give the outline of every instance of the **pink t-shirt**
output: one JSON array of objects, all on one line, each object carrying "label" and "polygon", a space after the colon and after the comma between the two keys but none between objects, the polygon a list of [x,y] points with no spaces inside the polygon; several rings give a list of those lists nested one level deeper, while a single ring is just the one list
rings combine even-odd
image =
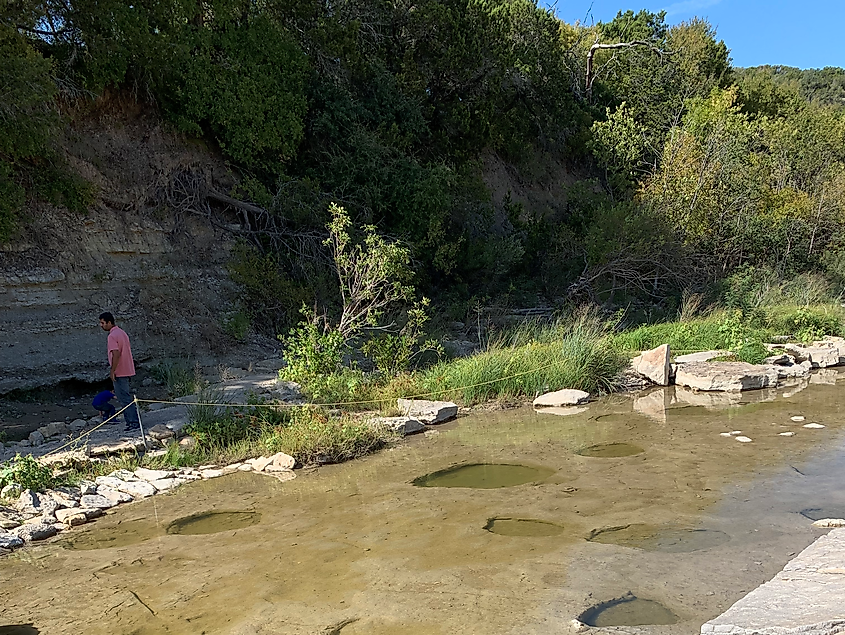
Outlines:
[{"label": "pink t-shirt", "polygon": [[135,375],[134,361],[132,355],[130,343],[128,336],[123,330],[115,326],[108,331],[108,342],[107,346],[109,363],[111,365],[114,351],[120,351],[120,358],[114,372],[116,377],[126,377]]}]

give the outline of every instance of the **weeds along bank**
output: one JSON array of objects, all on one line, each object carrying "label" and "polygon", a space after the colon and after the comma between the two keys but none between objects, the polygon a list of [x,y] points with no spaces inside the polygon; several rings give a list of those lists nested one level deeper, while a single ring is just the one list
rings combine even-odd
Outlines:
[{"label": "weeds along bank", "polygon": [[596,394],[615,390],[631,357],[641,349],[668,343],[676,353],[715,349],[727,351],[723,358],[757,362],[767,340],[809,342],[828,335],[843,335],[844,314],[841,305],[813,306],[780,306],[744,313],[738,310],[712,309],[675,321],[619,330],[619,319],[602,319],[596,309],[582,310],[548,324],[529,323],[502,333],[482,350],[465,358],[425,362],[392,374],[377,368],[364,371],[352,359],[333,360],[333,369],[323,373],[302,374],[304,366],[291,365],[280,372],[285,380],[296,376],[309,403],[269,402],[256,399],[236,408],[223,408],[214,392],[187,369],[158,369],[172,392],[197,391],[194,400],[202,405],[189,406],[190,419],[181,442],[172,437],[162,451],[134,453],[97,461],[67,459],[51,465],[28,455],[18,456],[0,466],[0,550],[16,548],[29,541],[47,538],[62,530],[94,519],[110,507],[167,491],[192,480],[215,477],[236,471],[254,471],[285,480],[295,478],[294,467],[341,462],[361,457],[400,439],[373,416],[396,414],[396,397],[429,397],[451,399],[465,406],[491,403],[523,403],[539,393],[574,387]]},{"label": "weeds along bank", "polygon": [[[312,365],[289,365],[280,371],[281,379],[298,381],[305,404],[282,403],[278,409],[256,397],[251,404],[230,408],[218,407],[221,396],[210,390],[195,369],[164,365],[155,372],[165,381],[173,397],[189,394],[210,405],[188,407],[190,422],[181,432],[191,438],[191,444],[170,443],[158,456],[125,457],[126,464],[155,468],[227,464],[284,451],[302,465],[347,461],[377,450],[397,437],[385,430],[368,424],[370,414],[396,415],[396,398],[423,398],[453,401],[465,407],[492,403],[523,403],[541,393],[566,388],[582,389],[594,395],[616,391],[629,360],[641,351],[668,343],[674,354],[708,350],[729,350],[728,358],[758,364],[768,353],[763,343],[773,341],[811,342],[827,335],[844,335],[843,308],[837,304],[796,307],[784,305],[746,312],[719,308],[673,321],[620,330],[618,316],[604,317],[596,310],[582,310],[548,323],[529,322],[490,338],[481,351],[457,359],[421,359],[412,367],[394,372],[364,363],[368,360],[354,348],[335,350],[332,359],[321,349],[323,366],[315,366],[309,351],[301,352],[312,360]],[[3,465],[0,477],[4,485],[22,480],[37,487],[47,472],[32,469],[33,463]],[[113,469],[107,462],[79,465],[58,471],[56,476],[66,483]],[[302,345],[293,338],[286,346]]]}]

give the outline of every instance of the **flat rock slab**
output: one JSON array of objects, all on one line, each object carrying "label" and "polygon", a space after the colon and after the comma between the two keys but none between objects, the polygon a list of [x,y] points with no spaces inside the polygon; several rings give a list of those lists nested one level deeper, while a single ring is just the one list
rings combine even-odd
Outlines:
[{"label": "flat rock slab", "polygon": [[[162,426],[174,432],[178,432],[189,423],[189,417],[187,407],[183,405],[167,406],[142,414],[143,418],[143,424],[146,430],[150,430],[158,426]],[[160,404],[150,404],[153,405],[162,405]]]},{"label": "flat rock slab", "polygon": [[[797,364],[763,364],[768,366],[777,373],[779,378],[799,378],[810,374],[811,370],[811,363],[807,361]],[[827,372],[836,373],[836,371],[825,371]]]},{"label": "flat rock slab", "polygon": [[770,345],[766,345],[774,352],[784,351],[790,355],[798,362],[810,362],[813,368],[823,368],[841,365],[845,360],[845,347],[840,347],[838,340],[834,341],[821,341],[815,342],[810,346],[793,343]]},{"label": "flat rock slab", "polygon": [[89,450],[89,454],[93,457],[126,452],[132,453],[144,448],[144,441],[140,436],[136,439],[122,439],[115,441],[109,441],[97,444],[92,444]]},{"label": "flat rock slab", "polygon": [[410,400],[401,398],[397,400],[397,406],[402,415],[416,420],[424,424],[438,424],[449,420],[455,417],[458,411],[458,406],[452,402],[421,400]]},{"label": "flat rock slab", "polygon": [[401,417],[380,417],[371,419],[370,426],[387,428],[392,432],[403,435],[411,434],[423,431],[426,427],[423,423],[411,417],[399,416]]},{"label": "flat rock slab", "polygon": [[703,391],[715,391],[736,392],[759,389],[777,385],[778,379],[778,372],[770,366],[754,365],[742,362],[695,362],[679,364],[676,372],[675,379],[675,384]]},{"label": "flat rock slab", "polygon": [[52,524],[41,523],[25,524],[19,527],[14,530],[18,537],[27,542],[42,540],[49,538],[57,534],[57,530]]},{"label": "flat rock slab", "polygon": [[701,627],[700,634],[741,635],[833,635],[845,632],[845,527],[821,537],[787,564],[773,579],[759,587],[737,602],[724,613]]},{"label": "flat rock slab", "polygon": [[138,478],[148,482],[152,482],[158,480],[171,478],[175,477],[175,471],[158,470],[154,470],[143,468],[138,468],[134,471],[134,475]]},{"label": "flat rock slab", "polygon": [[564,389],[558,391],[547,393],[534,399],[533,404],[534,408],[551,407],[561,407],[579,405],[589,402],[589,393],[580,390],[568,389]]}]

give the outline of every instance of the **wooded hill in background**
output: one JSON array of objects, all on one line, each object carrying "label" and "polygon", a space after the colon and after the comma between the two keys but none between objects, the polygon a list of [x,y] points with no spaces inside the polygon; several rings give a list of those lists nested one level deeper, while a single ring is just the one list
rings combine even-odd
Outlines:
[{"label": "wooded hill in background", "polygon": [[[96,201],[97,191],[68,168],[63,145],[69,126],[93,104],[119,93],[154,110],[185,135],[203,140],[228,159],[237,183],[230,192],[212,191],[189,167],[172,177],[167,199],[185,211],[207,214],[237,211],[245,241],[235,251],[229,272],[244,290],[241,309],[258,324],[276,332],[295,321],[301,303],[334,305],[337,293],[323,242],[330,201],[341,203],[356,220],[405,241],[412,250],[418,287],[458,319],[477,302],[587,301],[674,310],[683,292],[717,289],[726,278],[734,287],[761,273],[783,280],[812,271],[839,285],[845,274],[845,73],[842,69],[732,68],[728,48],[706,21],[698,19],[668,27],[664,14],[622,12],[611,22],[589,26],[565,24],[530,0],[338,0],[136,0],[5,0],[0,7],[0,237],[11,242],[26,226],[26,207],[44,201],[82,212]],[[506,162],[516,181],[547,189],[566,181],[565,194],[546,204],[527,205],[508,196],[496,201],[482,176],[490,156]],[[632,44],[601,49],[595,44]]]}]

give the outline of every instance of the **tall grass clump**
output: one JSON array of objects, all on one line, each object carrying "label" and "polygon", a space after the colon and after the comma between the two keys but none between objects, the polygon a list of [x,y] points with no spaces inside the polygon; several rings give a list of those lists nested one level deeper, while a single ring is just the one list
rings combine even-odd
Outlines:
[{"label": "tall grass clump", "polygon": [[289,420],[286,424],[276,428],[262,439],[263,444],[268,453],[283,452],[292,456],[301,464],[326,463],[337,463],[360,457],[380,449],[394,436],[389,432],[349,418],[331,418],[319,411],[304,406],[290,410]]},{"label": "tall grass clump", "polygon": [[802,342],[811,342],[829,335],[845,335],[845,312],[841,306],[828,304],[810,306],[776,305],[746,310],[723,310],[715,312],[706,317],[685,321],[661,323],[641,326],[615,335],[613,339],[616,346],[628,356],[665,344],[669,345],[673,354],[680,354],[717,349],[730,350],[736,359],[752,363],[759,363],[769,354],[763,344],[781,338]]},{"label": "tall grass clump", "polygon": [[592,312],[582,312],[569,319],[562,319],[550,326],[525,325],[489,344],[487,350],[468,357],[438,364],[426,372],[423,384],[428,391],[442,391],[442,395],[458,399],[467,405],[489,400],[533,396],[539,393],[566,388],[581,389],[592,393],[611,391],[615,378],[625,365],[625,359],[614,347],[608,335],[608,326]]},{"label": "tall grass clump", "polygon": [[170,397],[179,397],[197,393],[206,385],[198,364],[192,366],[185,360],[164,360],[152,367],[150,373],[154,379],[164,384]]},{"label": "tall grass clump", "polygon": [[614,338],[615,345],[629,357],[664,344],[668,344],[673,355],[712,350],[725,350],[730,352],[732,359],[755,364],[761,363],[769,353],[762,342],[770,340],[769,332],[755,324],[740,311],[721,311],[704,318],[683,322],[670,322],[641,326],[629,331],[617,334]]}]

